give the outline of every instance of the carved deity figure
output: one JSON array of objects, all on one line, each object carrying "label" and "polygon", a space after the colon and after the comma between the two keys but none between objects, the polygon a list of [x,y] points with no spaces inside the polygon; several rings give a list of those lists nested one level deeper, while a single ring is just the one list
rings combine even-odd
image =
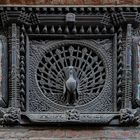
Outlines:
[{"label": "carved deity figure", "polygon": [[76,105],[76,104],[78,100],[78,81],[76,77],[76,72],[74,68],[72,67],[74,66],[69,66],[68,69],[66,77],[67,77],[67,78],[64,84],[63,92],[66,103],[66,105],[70,105],[71,104]]}]

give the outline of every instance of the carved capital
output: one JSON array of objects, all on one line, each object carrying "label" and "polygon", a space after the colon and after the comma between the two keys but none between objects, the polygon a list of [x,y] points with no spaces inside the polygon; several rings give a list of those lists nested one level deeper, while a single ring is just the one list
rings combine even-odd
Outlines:
[{"label": "carved capital", "polygon": [[130,109],[126,108],[127,109],[121,109],[120,112],[120,124],[124,125],[128,125],[126,126],[131,125],[138,125],[140,123],[140,119],[138,114],[138,110],[136,109],[132,110],[134,109]]},{"label": "carved capital", "polygon": [[5,124],[17,124],[21,121],[20,120],[21,113],[19,108],[17,108],[10,107],[6,109],[0,108],[1,117],[2,117],[0,120],[0,124],[4,125]]}]

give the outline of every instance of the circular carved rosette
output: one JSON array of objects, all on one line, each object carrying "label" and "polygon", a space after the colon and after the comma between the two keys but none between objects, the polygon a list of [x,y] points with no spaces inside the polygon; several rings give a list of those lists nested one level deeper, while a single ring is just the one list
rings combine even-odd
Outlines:
[{"label": "circular carved rosette", "polygon": [[48,99],[57,104],[64,106],[79,106],[84,105],[90,102],[96,98],[102,91],[105,85],[106,79],[106,69],[105,62],[104,62],[102,54],[94,47],[80,43],[76,43],[76,41],[72,42],[73,41],[64,41],[66,42],[61,41],[49,46],[45,48],[44,54],[40,60],[37,67],[36,76],[37,82],[42,92]]}]

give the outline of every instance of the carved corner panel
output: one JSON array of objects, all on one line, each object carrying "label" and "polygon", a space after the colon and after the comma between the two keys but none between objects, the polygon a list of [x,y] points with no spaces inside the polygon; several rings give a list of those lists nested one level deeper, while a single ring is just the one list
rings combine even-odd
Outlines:
[{"label": "carved corner panel", "polygon": [[66,123],[89,123],[107,125],[139,125],[140,89],[140,74],[140,36],[139,17],[140,7],[130,7],[65,7],[8,7],[4,6],[0,8],[0,19],[1,33],[0,37],[1,61],[1,82],[0,91],[1,95],[0,102],[0,122],[2,125],[17,124],[23,125],[30,124]]}]

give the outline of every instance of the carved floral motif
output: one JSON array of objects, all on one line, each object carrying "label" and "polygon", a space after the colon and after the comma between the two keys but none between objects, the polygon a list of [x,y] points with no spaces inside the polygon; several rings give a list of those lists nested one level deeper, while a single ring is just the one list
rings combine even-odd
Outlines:
[{"label": "carved floral motif", "polygon": [[78,110],[73,109],[71,110],[67,110],[65,114],[66,114],[66,118],[70,121],[75,120],[79,120],[80,118],[79,119],[80,115],[80,114]]}]

